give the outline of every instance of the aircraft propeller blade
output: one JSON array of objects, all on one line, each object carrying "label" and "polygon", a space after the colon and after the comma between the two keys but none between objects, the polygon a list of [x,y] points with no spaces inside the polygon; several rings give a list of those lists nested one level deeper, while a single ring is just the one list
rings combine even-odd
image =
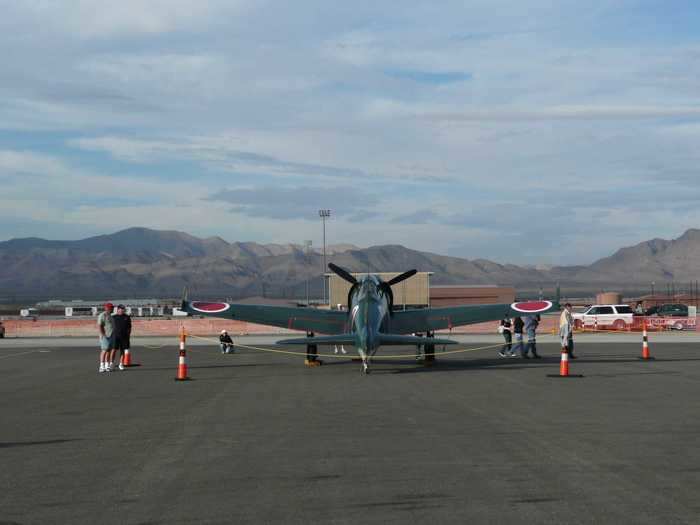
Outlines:
[{"label": "aircraft propeller blade", "polygon": [[352,284],[357,284],[357,279],[344,269],[332,263],[329,263],[328,266],[330,270],[334,272],[334,273],[348,282]]},{"label": "aircraft propeller blade", "polygon": [[187,286],[183,287],[183,288],[181,304],[181,308],[184,309],[186,304],[188,301],[189,291]]},{"label": "aircraft propeller blade", "polygon": [[390,286],[391,286],[396,284],[416,274],[417,270],[416,269],[412,269],[412,270],[407,271],[393,278],[386,283]]}]

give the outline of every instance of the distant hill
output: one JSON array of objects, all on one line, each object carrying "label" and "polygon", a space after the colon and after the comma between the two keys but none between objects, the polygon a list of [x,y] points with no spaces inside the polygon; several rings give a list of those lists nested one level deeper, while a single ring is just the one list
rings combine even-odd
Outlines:
[{"label": "distant hill", "polygon": [[[322,256],[316,247],[307,254],[302,246],[229,242],[217,237],[202,239],[178,231],[160,231],[143,228],[131,228],[108,235],[102,235],[76,241],[52,241],[36,238],[14,239],[0,243],[0,300],[11,301],[57,298],[99,299],[113,295],[139,297],[178,297],[185,285],[200,297],[234,298],[257,296],[303,298],[308,287],[310,296],[321,296]],[[647,291],[650,282],[662,283],[673,280],[685,283],[698,278],[700,266],[700,230],[693,229],[674,240],[656,239],[625,248],[588,266],[546,267],[527,267],[497,263],[483,259],[469,260],[413,250],[397,245],[374,246],[363,250],[352,245],[327,246],[327,260],[357,272],[374,271],[399,271],[413,268],[433,272],[432,282],[436,284],[491,284],[514,285],[520,290],[552,289],[558,281],[566,291],[581,290],[597,291],[602,288],[621,290],[638,288]]]}]

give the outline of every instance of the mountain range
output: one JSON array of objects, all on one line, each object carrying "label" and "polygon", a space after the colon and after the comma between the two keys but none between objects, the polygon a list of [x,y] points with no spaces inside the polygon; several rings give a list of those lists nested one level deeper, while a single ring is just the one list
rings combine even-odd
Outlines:
[{"label": "mountain range", "polygon": [[[252,242],[228,242],[218,237],[200,238],[181,232],[131,228],[113,234],[97,236],[75,241],[58,241],[35,238],[14,239],[0,243],[0,301],[11,302],[57,298],[99,299],[117,295],[123,297],[178,297],[185,285],[201,298],[237,298],[253,296],[304,298],[307,292],[312,297],[321,297],[323,254],[296,244],[259,244]],[[560,266],[537,268],[497,263],[483,259],[470,260],[408,249],[399,245],[374,246],[362,249],[348,244],[327,246],[327,260],[356,272],[375,271],[401,271],[412,268],[433,273],[432,284],[488,284],[513,285],[522,293],[533,293],[541,288],[552,290],[559,282],[566,294],[597,292],[602,289],[622,291],[648,291],[651,282],[656,282],[658,291],[667,282],[688,283],[698,278],[700,263],[700,229],[691,229],[675,240],[655,239],[620,249],[612,255],[585,266]]]}]

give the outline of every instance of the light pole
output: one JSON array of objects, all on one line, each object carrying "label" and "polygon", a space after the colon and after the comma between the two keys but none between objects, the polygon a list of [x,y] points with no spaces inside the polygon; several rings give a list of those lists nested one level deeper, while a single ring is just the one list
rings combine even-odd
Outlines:
[{"label": "light pole", "polygon": [[326,267],[326,243],[325,226],[326,218],[329,218],[331,214],[331,209],[319,209],[319,215],[322,219],[323,225],[323,270],[322,274],[323,284],[323,299],[324,305],[326,302],[326,281],[325,277]]},{"label": "light pole", "polygon": [[[311,240],[305,240],[304,243],[304,252],[308,263],[308,258],[311,250],[312,242]],[[308,308],[309,304],[309,276],[307,275],[305,286],[306,290],[306,305]]]}]

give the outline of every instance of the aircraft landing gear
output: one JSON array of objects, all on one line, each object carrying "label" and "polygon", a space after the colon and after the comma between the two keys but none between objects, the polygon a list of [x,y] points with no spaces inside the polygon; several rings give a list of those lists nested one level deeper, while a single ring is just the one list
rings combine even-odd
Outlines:
[{"label": "aircraft landing gear", "polygon": [[307,336],[310,342],[307,344],[306,353],[305,365],[308,367],[314,367],[322,365],[322,361],[318,359],[318,348],[316,344],[311,341],[313,341],[314,333],[312,332],[307,332]]},{"label": "aircraft landing gear", "polygon": [[362,366],[361,373],[364,375],[368,375],[370,372],[369,366],[370,356],[363,351],[362,349],[358,349],[360,355],[362,360]]},{"label": "aircraft landing gear", "polygon": [[[435,361],[435,344],[426,344],[424,350],[424,366],[432,366]],[[427,338],[434,338],[434,332],[429,331],[425,334]]]}]

